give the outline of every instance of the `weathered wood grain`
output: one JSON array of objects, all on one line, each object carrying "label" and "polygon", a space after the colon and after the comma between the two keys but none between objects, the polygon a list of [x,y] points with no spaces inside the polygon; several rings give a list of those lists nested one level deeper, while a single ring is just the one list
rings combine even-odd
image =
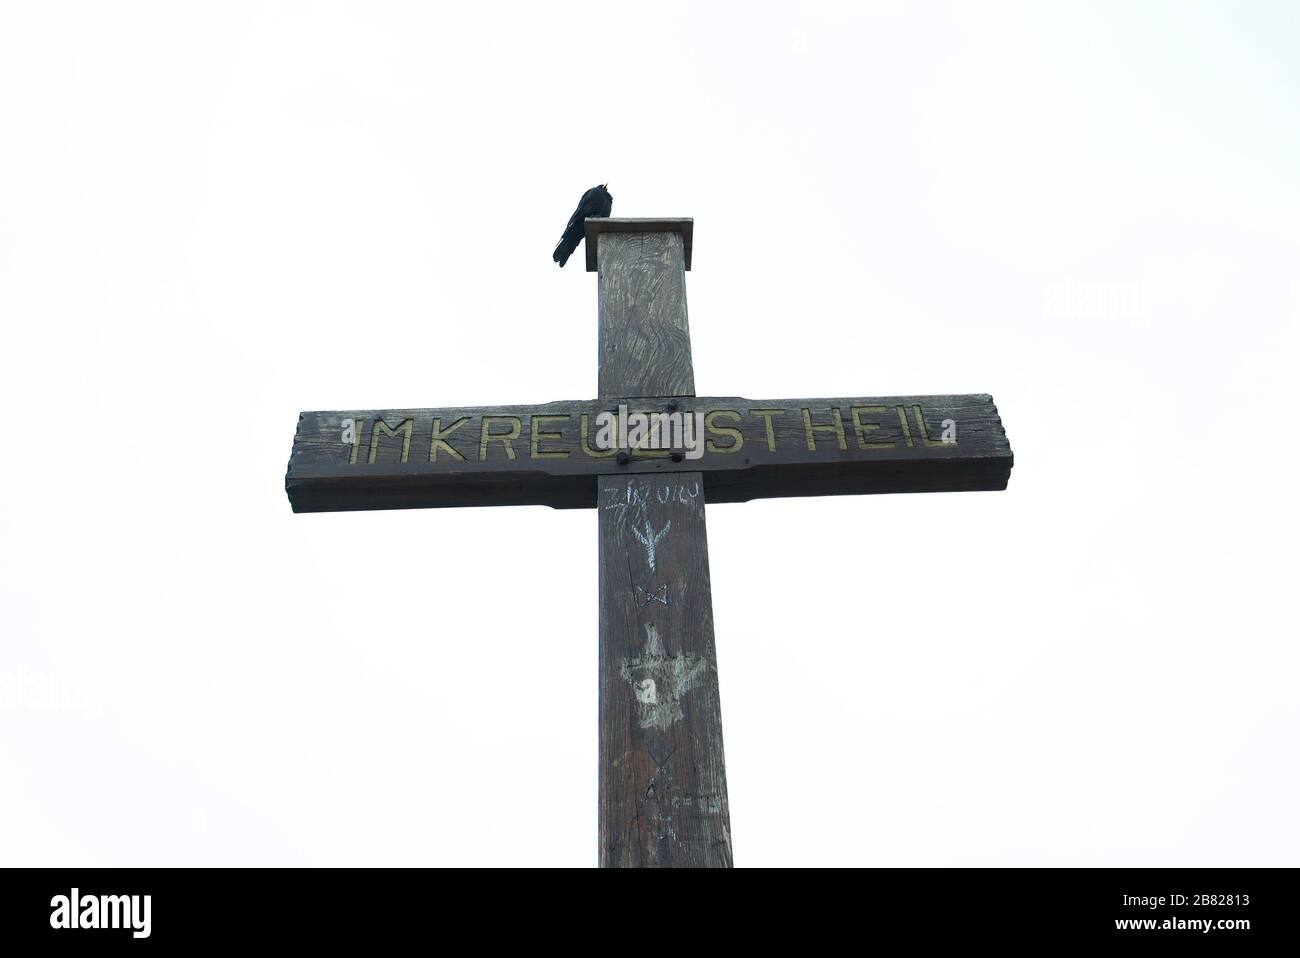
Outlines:
[{"label": "weathered wood grain", "polygon": [[[657,476],[603,475],[597,480],[600,578],[599,623],[599,859],[601,866],[732,866],[732,855],[706,533],[703,477],[697,470]],[[598,250],[600,394],[604,400],[630,396],[693,396],[694,384],[687,316],[682,234],[674,232],[604,234]]]},{"label": "weathered wood grain", "polygon": [[684,275],[684,246],[680,232],[649,232],[645,233],[608,233],[601,235],[599,250],[599,372],[598,395],[603,397],[691,396],[695,392]]},{"label": "weathered wood grain", "polygon": [[601,234],[614,232],[635,233],[672,232],[681,235],[683,241],[684,270],[692,270],[693,218],[642,218],[588,217],[584,222],[585,230],[586,270],[595,273],[598,269],[598,251]]},{"label": "weathered wood grain", "polygon": [[[285,484],[294,510],[299,512],[452,506],[541,504],[561,508],[595,507],[597,476],[703,472],[706,502],[715,503],[770,497],[905,492],[1005,489],[1013,457],[995,405],[988,395],[751,400],[740,397],[687,397],[550,403],[530,406],[308,412],[301,414]],[[667,450],[632,450],[627,462],[596,446],[598,415],[622,404],[630,411],[702,416],[702,458],[674,460]],[[952,442],[944,442],[945,423],[952,423]],[[353,423],[351,441],[345,441],[345,423]]]},{"label": "weathered wood grain", "polygon": [[699,472],[661,476],[602,477],[600,481],[599,534],[599,704],[599,858],[601,866],[731,866],[732,856],[702,481]]}]

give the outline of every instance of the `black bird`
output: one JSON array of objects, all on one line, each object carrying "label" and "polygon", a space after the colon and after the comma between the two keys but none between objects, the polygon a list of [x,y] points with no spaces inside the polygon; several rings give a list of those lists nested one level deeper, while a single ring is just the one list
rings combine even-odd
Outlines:
[{"label": "black bird", "polygon": [[585,236],[585,227],[584,220],[589,217],[608,217],[612,209],[612,197],[606,188],[607,184],[602,184],[586,191],[569,221],[553,253],[553,259],[562,268]]}]

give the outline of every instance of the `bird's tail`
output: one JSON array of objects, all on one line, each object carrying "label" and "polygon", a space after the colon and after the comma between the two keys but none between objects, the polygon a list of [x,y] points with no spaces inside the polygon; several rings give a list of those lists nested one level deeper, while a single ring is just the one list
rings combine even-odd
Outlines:
[{"label": "bird's tail", "polygon": [[553,259],[560,267],[564,267],[573,251],[577,247],[569,247],[563,237],[556,247],[553,253]]}]

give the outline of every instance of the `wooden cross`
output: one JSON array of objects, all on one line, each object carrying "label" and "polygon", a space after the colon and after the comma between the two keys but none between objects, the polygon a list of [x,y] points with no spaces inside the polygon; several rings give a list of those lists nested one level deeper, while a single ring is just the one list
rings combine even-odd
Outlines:
[{"label": "wooden cross", "polygon": [[559,508],[597,508],[599,533],[599,857],[601,866],[730,866],[732,862],[704,504],[768,497],[1005,489],[1013,458],[995,406],[989,395],[763,400],[695,397],[684,274],[692,265],[693,220],[603,218],[586,220],[587,270],[599,272],[599,400],[515,407],[302,412],[286,477],[286,489],[294,512],[489,505],[544,504]]}]

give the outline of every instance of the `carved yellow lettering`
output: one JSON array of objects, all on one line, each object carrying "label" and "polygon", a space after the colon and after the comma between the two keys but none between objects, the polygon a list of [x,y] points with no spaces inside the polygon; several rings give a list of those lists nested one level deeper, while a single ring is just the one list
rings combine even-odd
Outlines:
[{"label": "carved yellow lettering", "polygon": [[[521,431],[521,419],[511,416],[484,416],[482,420],[479,458],[484,461],[487,456],[487,449],[489,441],[497,441],[501,442],[509,459],[514,460],[516,455],[512,445],[512,440],[519,438]],[[494,423],[510,423],[509,432],[492,434],[491,428]]]},{"label": "carved yellow lettering", "polygon": [[441,417],[433,419],[432,427],[429,460],[433,462],[437,461],[437,454],[440,449],[444,451],[456,460],[463,461],[465,457],[446,441],[447,436],[461,426],[468,422],[470,417],[463,417],[445,428],[441,427]]},{"label": "carved yellow lettering", "polygon": [[349,457],[349,464],[356,464],[358,460],[358,455],[362,442],[366,420],[356,420],[355,424],[354,435]]},{"label": "carved yellow lettering", "polygon": [[862,422],[859,414],[866,413],[874,414],[886,412],[887,406],[872,405],[874,406],[851,406],[851,417],[859,448],[863,449],[874,448],[891,448],[896,444],[891,441],[867,441],[865,437],[867,432],[879,429],[879,424],[875,422]]},{"label": "carved yellow lettering", "polygon": [[815,431],[827,431],[835,434],[839,449],[847,451],[847,445],[842,415],[838,407],[831,407],[832,422],[825,424],[814,424],[811,420],[810,410],[806,408],[801,409],[805,430],[807,450],[816,451]]},{"label": "carved yellow lettering", "polygon": [[407,463],[409,456],[410,443],[413,426],[413,420],[405,419],[395,428],[391,427],[382,419],[377,419],[372,429],[368,461],[371,465],[376,463],[381,431],[385,435],[391,438],[395,438],[400,434],[402,438],[401,463]]},{"label": "carved yellow lettering", "polygon": [[617,449],[611,443],[611,448],[605,450],[593,449],[589,443],[590,415],[584,412],[580,417],[580,446],[583,453],[592,458],[606,458],[616,455]]},{"label": "carved yellow lettering", "polygon": [[921,406],[918,403],[913,405],[914,416],[918,432],[922,438],[924,446],[929,447],[940,446],[946,444],[941,440],[935,440],[930,437],[924,420]]},{"label": "carved yellow lettering", "polygon": [[761,416],[764,420],[767,444],[768,451],[772,452],[776,451],[776,441],[773,422],[774,416],[783,415],[787,412],[783,409],[751,409],[749,414]]},{"label": "carved yellow lettering", "polygon": [[896,408],[897,414],[906,444],[910,448],[914,446],[911,430],[907,420],[905,407],[897,404]]},{"label": "carved yellow lettering", "polygon": [[570,415],[535,415],[531,417],[530,430],[530,457],[534,459],[543,458],[567,458],[570,454],[568,450],[553,450],[547,451],[539,449],[539,443],[544,440],[563,440],[563,434],[559,432],[545,431],[540,427],[549,422],[561,422],[570,420]]},{"label": "carved yellow lettering", "polygon": [[715,426],[715,420],[721,417],[728,417],[739,423],[742,417],[740,412],[732,410],[714,410],[705,415],[705,430],[716,435],[730,437],[732,441],[730,445],[721,448],[711,439],[706,439],[706,451],[715,453],[728,454],[740,452],[745,439],[741,430],[727,426]]}]

